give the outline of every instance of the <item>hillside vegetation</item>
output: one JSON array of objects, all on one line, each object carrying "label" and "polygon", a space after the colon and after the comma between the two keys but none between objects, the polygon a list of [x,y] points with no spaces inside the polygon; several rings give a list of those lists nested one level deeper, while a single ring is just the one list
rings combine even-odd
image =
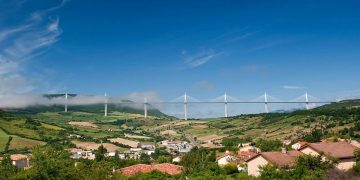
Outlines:
[{"label": "hillside vegetation", "polygon": [[[325,138],[333,136],[344,138],[360,139],[360,109],[356,107],[357,100],[351,100],[327,105],[311,110],[302,110],[286,113],[275,113],[242,115],[226,118],[219,118],[207,120],[192,120],[186,121],[163,117],[151,117],[145,120],[141,115],[126,112],[116,111],[112,111],[107,118],[100,113],[77,111],[73,111],[65,113],[60,111],[47,111],[48,109],[38,109],[34,112],[31,108],[13,112],[0,111],[0,150],[4,150],[6,145],[7,139],[11,136],[13,137],[7,149],[25,149],[37,144],[70,141],[75,137],[82,137],[79,139],[83,141],[108,142],[108,138],[122,138],[132,140],[139,140],[139,137],[145,137],[144,141],[159,141],[165,139],[195,140],[200,144],[205,144],[209,142],[217,143],[226,142],[254,141],[261,138],[271,140],[295,140],[305,139],[309,141],[314,141],[320,138]],[[24,143],[26,146],[19,146]],[[83,124],[88,125],[92,126],[83,126]]]}]

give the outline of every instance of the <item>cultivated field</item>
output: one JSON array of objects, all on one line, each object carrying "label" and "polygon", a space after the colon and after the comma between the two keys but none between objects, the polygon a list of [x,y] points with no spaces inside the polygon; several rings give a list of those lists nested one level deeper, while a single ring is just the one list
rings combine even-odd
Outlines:
[{"label": "cultivated field", "polygon": [[40,139],[40,137],[36,131],[34,130],[23,127],[22,126],[24,125],[25,121],[23,120],[14,120],[10,121],[0,120],[0,127],[3,129],[11,135],[19,135],[36,139]]},{"label": "cultivated field", "polygon": [[[101,144],[93,142],[86,142],[76,141],[72,141],[72,143],[76,145],[76,147],[86,150],[97,150],[101,145]],[[107,150],[109,152],[113,152],[117,150],[122,150],[123,148],[117,146],[109,143],[103,143],[103,145]]]},{"label": "cultivated field", "polygon": [[13,138],[10,144],[9,149],[16,149],[18,150],[27,148],[25,149],[31,149],[33,147],[37,145],[42,145],[46,144],[45,142],[29,139],[15,136],[15,138],[13,135]]},{"label": "cultivated field", "polygon": [[227,136],[221,136],[214,134],[215,135],[211,135],[199,137],[196,139],[202,142],[209,142],[223,139],[223,138]]},{"label": "cultivated field", "polygon": [[172,130],[164,130],[166,131],[161,131],[160,134],[163,135],[175,136],[179,136],[179,135],[176,131]]},{"label": "cultivated field", "polygon": [[41,123],[41,126],[44,128],[57,131],[64,130],[63,128],[56,126],[44,123]]},{"label": "cultivated field", "polygon": [[151,137],[137,135],[125,134],[125,137],[137,139],[151,139]]},{"label": "cultivated field", "polygon": [[139,142],[126,139],[120,138],[113,138],[108,140],[111,142],[114,142],[122,144],[127,145],[134,148],[138,147]]},{"label": "cultivated field", "polygon": [[3,151],[4,151],[4,149],[6,145],[6,144],[8,141],[9,135],[5,133],[1,128],[0,131],[0,152]]},{"label": "cultivated field", "polygon": [[97,128],[98,126],[95,124],[91,122],[77,122],[71,121],[73,122],[69,122],[68,124],[74,126],[89,127],[93,128]]}]

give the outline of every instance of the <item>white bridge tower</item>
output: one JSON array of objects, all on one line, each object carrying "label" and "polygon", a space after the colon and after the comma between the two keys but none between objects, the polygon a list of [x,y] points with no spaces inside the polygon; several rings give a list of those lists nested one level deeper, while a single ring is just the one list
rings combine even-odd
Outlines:
[{"label": "white bridge tower", "polygon": [[104,116],[107,117],[108,113],[108,99],[106,91],[104,95],[105,97],[104,111]]},{"label": "white bridge tower", "polygon": [[148,106],[147,108],[148,102],[146,96],[144,99],[144,114],[145,120],[147,118],[148,114]]},{"label": "white bridge tower", "polygon": [[265,113],[269,113],[268,100],[268,96],[266,92],[265,91],[264,98],[265,112]]},{"label": "white bridge tower", "polygon": [[68,112],[68,94],[66,91],[65,95],[65,99],[64,108],[64,112]]},{"label": "white bridge tower", "polygon": [[225,91],[224,98],[224,115],[226,119],[228,116],[228,106],[227,95]]},{"label": "white bridge tower", "polygon": [[305,101],[306,105],[306,110],[309,110],[310,109],[309,102],[308,94],[306,91],[305,95],[305,99],[306,103]]},{"label": "white bridge tower", "polygon": [[188,119],[187,115],[188,107],[187,108],[188,104],[187,95],[185,92],[184,97],[184,120],[187,120]]}]

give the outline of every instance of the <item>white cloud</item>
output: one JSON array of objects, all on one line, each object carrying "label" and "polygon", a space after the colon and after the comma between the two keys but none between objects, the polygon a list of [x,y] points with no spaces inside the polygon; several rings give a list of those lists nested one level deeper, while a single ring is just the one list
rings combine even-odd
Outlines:
[{"label": "white cloud", "polygon": [[200,52],[195,54],[189,55],[187,53],[183,54],[185,56],[184,60],[184,64],[185,64],[187,68],[195,68],[203,65],[210,61],[212,59],[216,57],[220,53],[214,53],[216,52],[210,49],[211,50],[203,50]]},{"label": "white cloud", "polygon": [[24,62],[44,52],[49,47],[58,41],[62,31],[59,26],[60,19],[58,17],[54,18],[50,18],[48,15],[49,12],[64,6],[67,1],[65,0],[59,5],[45,10],[32,12],[28,19],[27,19],[15,26],[0,29],[0,85],[0,96],[12,94],[26,93],[33,90],[35,85],[31,84],[33,80],[24,73],[24,69],[26,69]]}]

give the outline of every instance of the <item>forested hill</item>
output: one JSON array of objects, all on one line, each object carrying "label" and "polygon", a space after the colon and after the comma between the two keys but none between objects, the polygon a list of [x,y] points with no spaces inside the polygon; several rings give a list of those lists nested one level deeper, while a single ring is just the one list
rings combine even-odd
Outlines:
[{"label": "forested hill", "polygon": [[[12,111],[15,113],[25,113],[34,114],[42,112],[60,112],[64,111],[64,105],[60,104],[55,104],[53,105],[48,105],[50,106],[42,105],[37,105],[29,106],[25,108],[11,109],[7,109]],[[108,112],[112,112],[114,111],[127,113],[134,114],[144,114],[143,105],[131,106],[133,105],[125,105],[118,103],[108,103]],[[90,113],[103,114],[104,112],[104,104],[102,103],[97,103],[97,104],[75,105],[68,105],[68,111],[71,112],[86,112]],[[163,118],[173,118],[163,113],[159,110],[153,106],[149,105],[148,110],[148,115],[151,116]],[[47,94],[43,96],[50,99],[55,98],[63,97],[66,95],[62,94]],[[69,98],[78,96],[76,95],[78,94],[68,94]],[[132,101],[126,100],[122,100],[125,101],[131,102]]]},{"label": "forested hill", "polygon": [[317,108],[318,109],[349,109],[360,108],[360,99],[352,99],[350,100],[345,100],[334,103],[329,104],[325,105],[322,106]]}]

